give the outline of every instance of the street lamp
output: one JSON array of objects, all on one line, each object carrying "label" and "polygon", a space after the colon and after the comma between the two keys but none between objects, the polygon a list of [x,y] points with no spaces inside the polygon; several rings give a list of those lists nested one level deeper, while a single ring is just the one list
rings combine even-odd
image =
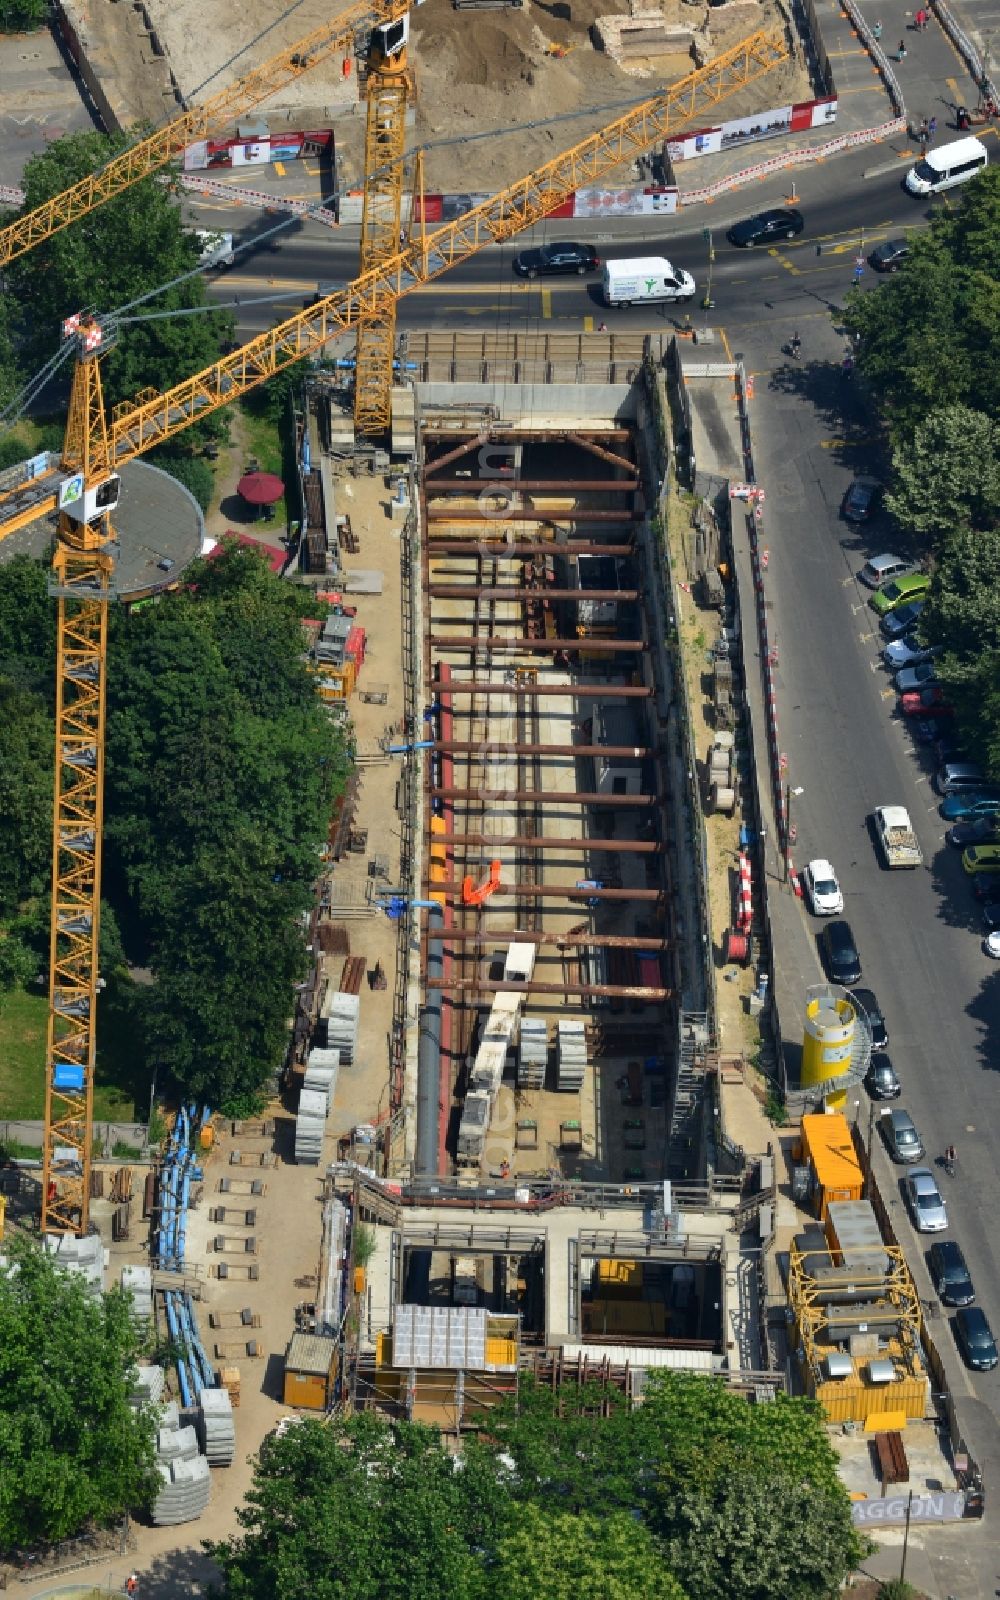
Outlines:
[{"label": "street lamp", "polygon": [[702,309],[706,311],[714,309],[714,301],[712,297],[712,271],[715,255],[712,229],[706,226],[703,230],[703,238],[708,247],[708,276],[705,294],[701,302]]}]

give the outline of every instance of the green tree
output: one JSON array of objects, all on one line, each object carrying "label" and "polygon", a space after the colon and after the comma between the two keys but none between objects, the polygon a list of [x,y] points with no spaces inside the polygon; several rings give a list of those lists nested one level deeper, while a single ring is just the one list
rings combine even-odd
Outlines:
[{"label": "green tree", "polygon": [[0,33],[18,33],[35,31],[44,25],[50,13],[49,0],[0,0]]},{"label": "green tree", "polygon": [[0,569],[0,676],[38,692],[50,705],[54,705],[55,648],[56,640],[56,608],[48,592],[46,565],[23,555],[17,555]]},{"label": "green tree", "polygon": [[931,411],[906,439],[897,443],[893,452],[893,490],[886,498],[887,507],[899,522],[938,549],[959,530],[988,528],[994,521],[1000,497],[1000,423],[961,403]]},{"label": "green tree", "polygon": [[962,531],[952,537],[945,548],[921,620],[921,632],[930,644],[938,644],[943,650],[935,665],[955,707],[958,727],[971,746],[982,752],[991,775],[1000,779],[1000,525],[980,532]]},{"label": "green tree", "polygon": [[995,421],[1000,420],[1000,172],[989,168],[964,190],[955,210],[935,212],[929,229],[913,236],[910,255],[900,272],[873,294],[851,293],[846,314],[847,325],[861,337],[859,365],[892,432],[893,443],[901,448],[932,411],[956,405],[972,406]]},{"label": "green tree", "polygon": [[88,1525],[111,1523],[128,1509],[148,1506],[156,1489],[153,1417],[134,1413],[128,1403],[130,1376],[138,1349],[129,1300],[118,1289],[94,1299],[79,1276],[64,1271],[35,1244],[16,1238],[4,1243],[10,1265],[0,1273],[0,1549],[5,1551],[65,1537]]},{"label": "green tree", "polygon": [[[634,1600],[684,1600],[684,1590],[664,1564],[664,1556],[647,1528],[626,1512],[617,1512],[602,1518],[592,1513],[547,1512],[534,1503],[518,1506],[512,1529],[500,1540],[489,1568],[489,1592],[508,1600]],[[696,1586],[689,1592],[701,1594]]]},{"label": "green tree", "polygon": [[147,458],[150,464],[168,473],[186,487],[194,497],[203,512],[208,510],[214,494],[214,476],[210,467],[204,459],[190,452],[185,453],[161,451]]},{"label": "green tree", "polygon": [[[183,226],[180,209],[167,186],[154,174],[52,236],[9,268],[9,290],[21,324],[26,330],[21,361],[31,371],[52,355],[63,319],[71,312],[92,307],[108,314],[198,266],[199,247]],[[221,341],[231,337],[234,322],[227,312],[207,312],[127,325],[113,344],[101,368],[107,405],[131,398],[142,387],[163,390],[217,358]],[[28,161],[22,178],[27,212],[96,170],[127,146],[127,136],[84,132],[65,136]],[[157,293],[144,309],[159,313],[200,307],[207,304],[204,279],[199,275]]]},{"label": "green tree", "polygon": [[460,1470],[434,1430],[406,1424],[391,1427],[369,1412],[325,1426],[309,1420],[263,1443],[252,1487],[238,1515],[242,1534],[211,1548],[223,1571],[228,1600],[367,1600],[414,1600],[486,1600],[480,1552],[493,1547],[505,1508],[492,1474],[482,1476],[477,1460]]},{"label": "green tree", "polygon": [[46,891],[51,873],[53,782],[53,728],[51,714],[44,700],[0,677],[0,724],[4,731],[0,746],[0,919],[8,919],[24,901]]}]

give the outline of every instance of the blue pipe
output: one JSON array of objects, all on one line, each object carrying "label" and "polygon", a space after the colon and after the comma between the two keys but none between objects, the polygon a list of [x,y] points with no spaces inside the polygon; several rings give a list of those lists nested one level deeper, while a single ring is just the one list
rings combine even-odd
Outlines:
[{"label": "blue pipe", "polygon": [[199,1336],[197,1323],[190,1295],[185,1293],[181,1298],[181,1304],[189,1339],[189,1345],[204,1381],[202,1386],[211,1388],[215,1386],[215,1375]]},{"label": "blue pipe", "polygon": [[[189,1382],[186,1365],[182,1357],[177,1358],[176,1367],[183,1406],[188,1409],[192,1404],[192,1393]],[[166,1311],[169,1331],[175,1346],[183,1344],[173,1303],[173,1293],[168,1291],[165,1296]]]},{"label": "blue pipe", "polygon": [[406,754],[419,750],[434,748],[436,741],[431,739],[397,745],[390,745],[387,752],[391,755]]}]

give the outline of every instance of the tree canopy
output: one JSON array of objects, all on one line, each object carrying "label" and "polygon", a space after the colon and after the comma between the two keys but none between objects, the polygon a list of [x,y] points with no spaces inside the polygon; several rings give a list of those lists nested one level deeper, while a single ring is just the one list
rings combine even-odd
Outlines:
[{"label": "tree canopy", "polygon": [[80,1276],[63,1270],[35,1244],[18,1237],[4,1242],[8,1265],[0,1270],[0,1550],[8,1551],[66,1537],[85,1526],[110,1524],[126,1511],[148,1505],[156,1488],[153,1419],[129,1407],[130,1376],[139,1349],[129,1298],[117,1289],[94,1298]]},{"label": "tree canopy", "polygon": [[[197,266],[200,251],[195,237],[183,228],[180,208],[161,175],[151,175],[55,234],[9,266],[6,276],[8,306],[0,323],[0,393],[15,357],[23,372],[33,372],[49,359],[58,345],[62,321],[70,314],[92,307],[105,314],[136,300]],[[101,366],[107,406],[132,397],[143,387],[166,388],[218,358],[220,342],[232,336],[233,320],[227,312],[208,312],[125,325]],[[22,176],[26,213],[95,171],[128,145],[127,135],[84,132],[65,135],[28,160]],[[194,308],[207,304],[204,279],[198,274],[157,294],[144,309],[160,312]],[[15,325],[21,332],[12,345]]]},{"label": "tree canopy", "polygon": [[459,1458],[445,1449],[434,1431],[410,1424],[389,1424],[366,1412],[325,1426],[307,1422],[264,1444],[250,1494],[240,1514],[241,1534],[213,1549],[225,1575],[227,1600],[366,1600],[376,1590],[388,1600],[418,1593],[426,1600],[485,1600],[500,1593],[512,1600],[572,1600],[583,1594],[598,1600],[694,1600],[769,1600],[776,1594],[802,1600],[832,1598],[863,1553],[816,1404],[795,1398],[757,1407],[713,1378],[651,1373],[643,1405],[630,1411],[620,1397],[595,1386],[552,1393],[523,1380],[517,1406],[504,1404],[491,1414],[488,1437],[464,1440]]},{"label": "tree canopy", "polygon": [[936,669],[956,710],[957,730],[970,748],[982,753],[993,776],[1000,779],[1000,474],[1000,171],[985,170],[963,190],[957,206],[935,211],[928,229],[910,236],[910,253],[898,274],[874,292],[852,294],[845,319],[860,339],[859,367],[888,426],[892,449],[892,480],[886,503],[904,537],[935,571],[931,592],[920,622],[921,637],[942,649]]},{"label": "tree canopy", "polygon": [[[302,916],[310,909],[319,853],[347,764],[343,743],[319,700],[302,660],[301,617],[316,606],[311,594],[275,577],[258,553],[230,544],[217,558],[192,567],[184,586],[152,606],[113,613],[109,651],[104,890],[121,932],[121,953],[101,958],[149,970],[153,983],[130,987],[119,981],[115,1004],[131,1006],[132,1054],[180,1089],[227,1108],[245,1105],[282,1061],[292,988],[307,970]],[[47,894],[51,847],[54,630],[44,567],[22,558],[0,568],[0,703],[7,735],[0,757],[0,922]],[[35,970],[47,960],[47,939],[36,939]]]}]

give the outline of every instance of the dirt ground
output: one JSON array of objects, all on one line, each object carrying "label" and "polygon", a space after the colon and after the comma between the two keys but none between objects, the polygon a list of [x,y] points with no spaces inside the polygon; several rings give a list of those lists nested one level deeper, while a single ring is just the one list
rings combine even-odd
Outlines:
[{"label": "dirt ground", "polygon": [[[490,192],[523,175],[588,134],[647,93],[691,71],[696,64],[685,44],[669,55],[644,57],[624,70],[594,45],[590,31],[598,18],[631,13],[630,0],[577,0],[571,5],[530,0],[522,9],[496,12],[454,11],[450,0],[429,0],[413,13],[410,59],[415,83],[416,141],[427,147],[425,185],[430,192]],[[145,0],[145,9],[183,95],[189,102],[202,101],[331,15],[319,0],[304,0],[276,22],[259,0],[219,0],[208,14],[198,0]],[[354,179],[364,121],[356,72],[345,79],[339,54],[258,109],[276,127],[335,123],[346,172]],[[128,32],[129,69],[121,85],[132,101],[132,114],[166,121],[161,92],[162,71],[144,37],[136,41],[134,23],[113,0],[89,0],[88,24],[114,60]],[[699,35],[699,48],[708,59],[764,25],[783,26],[777,0],[753,0],[711,9],[674,0],[661,0],[663,21]],[[725,100],[726,115],[738,116],[762,107],[810,97],[808,75],[801,60],[794,60]],[[235,41],[260,41],[234,56]],[[694,120],[703,125],[713,114],[702,111]]]}]

